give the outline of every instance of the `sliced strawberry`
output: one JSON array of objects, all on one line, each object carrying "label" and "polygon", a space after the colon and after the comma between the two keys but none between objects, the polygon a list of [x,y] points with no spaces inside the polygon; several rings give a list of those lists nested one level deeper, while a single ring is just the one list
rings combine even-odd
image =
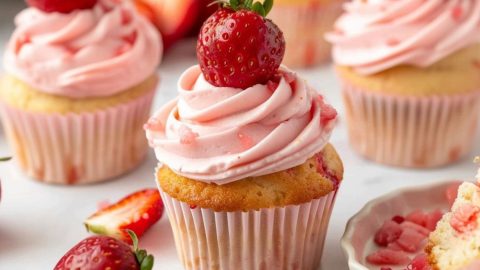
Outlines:
[{"label": "sliced strawberry", "polygon": [[421,226],[425,227],[427,222],[427,214],[420,210],[416,210],[412,212],[405,217],[405,220],[408,221],[415,223]]},{"label": "sliced strawberry", "polygon": [[393,221],[389,220],[386,220],[383,225],[377,232],[374,239],[375,243],[379,245],[379,246],[383,246],[385,247],[389,244],[394,242],[399,238],[403,231],[402,227],[397,223]]},{"label": "sliced strawberry", "polygon": [[155,223],[159,220],[163,213],[163,204],[159,193],[157,189],[146,189],[134,193],[98,212],[94,214],[85,221],[85,225],[88,231],[98,234],[107,235],[131,243],[131,239],[125,230],[132,230],[139,237]]},{"label": "sliced strawberry", "polygon": [[431,231],[428,229],[415,223],[409,221],[405,221],[400,225],[402,228],[403,229],[412,229],[425,236],[427,236],[429,235]]},{"label": "sliced strawberry", "polygon": [[435,210],[427,215],[427,219],[426,226],[425,226],[428,230],[433,231],[437,228],[436,227],[437,223],[441,220],[443,216],[443,212],[440,210]]},{"label": "sliced strawberry", "polygon": [[405,252],[401,251],[396,251],[388,249],[381,249],[367,256],[367,262],[368,262],[375,265],[404,265],[410,262],[410,260],[408,256]]},{"label": "sliced strawberry", "polygon": [[474,230],[478,227],[477,220],[478,216],[480,213],[480,208],[477,206],[469,203],[465,203],[458,206],[456,210],[452,212],[452,217],[450,221],[450,224],[457,232],[462,233],[469,232]]},{"label": "sliced strawberry", "polygon": [[423,253],[421,254],[416,256],[411,263],[407,266],[406,270],[431,270],[430,266],[429,265],[427,257],[425,253]]},{"label": "sliced strawberry", "polygon": [[421,233],[420,233],[414,229],[408,228],[404,228],[403,232],[397,240],[396,242],[404,251],[409,252],[416,252],[420,250],[424,245],[424,241],[426,240],[427,236]]},{"label": "sliced strawberry", "polygon": [[449,186],[445,192],[445,195],[450,207],[454,205],[453,204],[458,194],[458,189],[462,183],[463,182],[455,182]]}]

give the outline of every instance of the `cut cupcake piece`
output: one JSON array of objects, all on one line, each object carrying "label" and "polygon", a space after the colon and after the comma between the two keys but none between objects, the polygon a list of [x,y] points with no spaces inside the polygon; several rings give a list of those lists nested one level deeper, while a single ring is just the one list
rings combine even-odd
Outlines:
[{"label": "cut cupcake piece", "polygon": [[474,265],[480,258],[480,188],[476,185],[472,183],[463,183],[458,190],[458,196],[453,205],[452,211],[444,215],[442,219],[438,224],[436,230],[430,234],[429,241],[426,250],[429,262],[434,270],[451,270],[478,269]]}]

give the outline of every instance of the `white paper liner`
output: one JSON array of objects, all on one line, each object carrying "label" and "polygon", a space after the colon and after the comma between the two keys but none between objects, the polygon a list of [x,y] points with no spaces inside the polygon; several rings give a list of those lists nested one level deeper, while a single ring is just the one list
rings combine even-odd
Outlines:
[{"label": "white paper liner", "polygon": [[343,94],[349,131],[350,140],[354,149],[367,158],[377,162],[396,166],[424,168],[446,165],[460,159],[472,149],[480,111],[480,91],[464,94],[456,95],[425,97],[402,97],[390,95],[385,95],[364,90],[344,82],[343,89]]},{"label": "white paper liner", "polygon": [[346,1],[340,0],[334,0],[323,3],[314,0],[304,3],[280,4],[276,4],[268,16],[273,21],[280,27],[284,34],[287,46],[283,64],[293,68],[298,68],[312,66],[327,61],[331,58],[331,44],[327,42],[324,38],[325,33],[332,30],[335,21],[342,12],[342,4]]},{"label": "white paper liner", "polygon": [[216,212],[210,209],[194,208],[171,197],[160,189],[161,194],[173,231],[176,246],[180,260],[187,270],[233,270],[237,269],[254,270],[280,270],[284,269],[315,270],[319,267],[328,226],[336,195],[336,190],[323,197],[304,204],[266,209],[254,210],[246,212],[239,211],[233,212]]},{"label": "white paper liner", "polygon": [[15,108],[4,103],[0,103],[0,110],[7,138],[14,151],[16,160],[25,173],[29,176],[43,182],[55,184],[85,184],[105,180],[123,174],[137,166],[144,158],[148,150],[148,146],[143,129],[143,125],[148,119],[155,91],[153,90],[140,97],[126,103],[104,110],[87,113],[75,114],[71,113],[66,115],[29,112]]}]

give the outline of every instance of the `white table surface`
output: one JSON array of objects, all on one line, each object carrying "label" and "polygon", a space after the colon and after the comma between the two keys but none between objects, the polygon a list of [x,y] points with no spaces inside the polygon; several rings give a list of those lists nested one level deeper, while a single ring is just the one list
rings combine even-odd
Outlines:
[{"label": "white table surface", "polygon": [[[0,204],[0,270],[19,269],[37,270],[51,269],[65,252],[88,235],[81,222],[96,210],[98,202],[105,200],[113,202],[134,191],[147,187],[155,187],[153,172],[156,162],[152,152],[146,162],[134,172],[115,180],[95,185],[74,187],[51,186],[38,183],[23,176],[13,163],[0,164],[0,177],[2,181],[2,198]],[[472,162],[475,153],[480,153],[480,144],[477,143],[471,154],[460,162],[449,167],[432,170],[405,170],[381,166],[362,159],[353,152],[348,143],[339,88],[330,65],[309,70],[298,70],[299,74],[305,78],[317,89],[321,91],[340,113],[340,122],[333,135],[331,141],[340,154],[345,166],[344,179],[331,220],[321,269],[332,270],[346,270],[348,267],[339,243],[347,221],[354,214],[368,201],[382,194],[402,187],[429,183],[449,179],[473,179],[477,167]],[[196,63],[193,42],[185,42],[167,54],[159,70],[162,80],[153,106],[157,109],[168,100],[176,96],[176,81],[183,70]],[[173,242],[172,233],[166,216],[141,238],[141,247],[146,248],[156,257],[155,270],[183,270],[177,257]],[[21,3],[8,4],[2,0],[0,7],[0,48],[3,52],[3,46],[12,28],[13,15],[21,8]],[[1,131],[0,133],[0,156],[11,154]]]}]

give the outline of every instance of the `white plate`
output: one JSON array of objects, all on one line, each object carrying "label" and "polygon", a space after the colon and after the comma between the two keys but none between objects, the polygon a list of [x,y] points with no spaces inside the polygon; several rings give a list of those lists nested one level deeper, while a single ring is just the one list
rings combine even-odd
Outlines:
[{"label": "white plate", "polygon": [[[351,270],[378,270],[382,267],[367,263],[365,258],[369,254],[378,249],[378,247],[373,240],[375,233],[382,225],[384,221],[396,215],[405,215],[415,210],[420,209],[427,212],[439,209],[445,212],[448,211],[449,207],[446,197],[446,189],[458,181],[450,181],[403,189],[402,189],[371,201],[353,217],[349,220],[341,243],[348,260],[348,265]],[[406,267],[400,267],[397,269],[403,269]]]}]

